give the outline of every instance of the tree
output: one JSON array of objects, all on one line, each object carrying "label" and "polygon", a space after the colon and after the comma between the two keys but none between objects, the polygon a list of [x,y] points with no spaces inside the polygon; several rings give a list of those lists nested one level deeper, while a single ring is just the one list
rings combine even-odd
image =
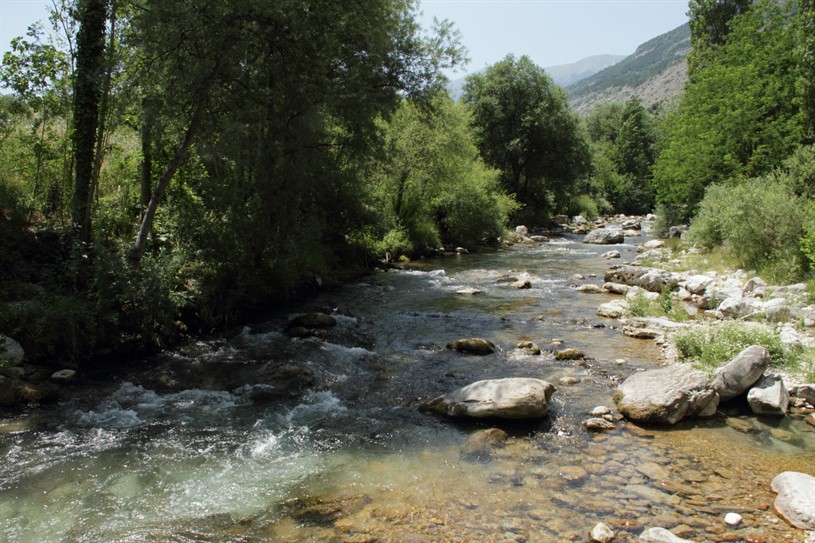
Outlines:
[{"label": "tree", "polygon": [[727,37],[731,30],[731,22],[738,16],[748,10],[754,0],[690,0],[688,15],[690,19],[689,24],[691,32],[691,39],[692,51],[689,57],[689,71],[692,76],[696,68],[704,62],[704,56],[725,43]]},{"label": "tree", "polygon": [[376,165],[370,188],[371,207],[379,214],[377,237],[381,252],[406,253],[438,248],[439,244],[467,245],[476,243],[486,236],[499,237],[506,225],[507,213],[514,208],[514,202],[500,189],[497,171],[487,168],[480,156],[473,137],[469,114],[463,105],[454,103],[445,95],[439,95],[433,102],[430,110],[406,100],[383,127],[385,138],[385,152]]},{"label": "tree", "polygon": [[698,68],[676,111],[666,119],[663,148],[654,166],[654,182],[659,201],[680,210],[685,219],[691,218],[708,185],[743,178],[760,176],[781,163],[804,138],[803,117],[795,91],[798,78],[798,66],[795,59],[795,32],[789,31],[795,5],[771,0],[762,0],[732,21],[730,33],[717,53],[715,61]]},{"label": "tree", "polygon": [[78,7],[78,16],[80,24],[77,40],[77,54],[74,84],[74,128],[73,135],[75,159],[75,169],[72,214],[72,220],[81,240],[88,241],[90,236],[90,199],[99,126],[99,108],[106,70],[104,57],[106,29],[108,13],[108,0],[80,0]]},{"label": "tree", "polygon": [[510,55],[482,73],[469,76],[465,85],[463,100],[472,110],[481,154],[487,164],[500,170],[502,183],[532,215],[538,216],[549,213],[567,198],[575,181],[587,172],[590,161],[588,147],[576,115],[569,110],[564,92],[554,84],[544,70],[538,67],[526,56],[516,59]]},{"label": "tree", "polygon": [[799,68],[799,92],[801,96],[802,108],[806,116],[808,128],[808,133],[807,137],[809,142],[815,142],[815,0],[800,0],[798,18],[798,45],[797,52]]}]

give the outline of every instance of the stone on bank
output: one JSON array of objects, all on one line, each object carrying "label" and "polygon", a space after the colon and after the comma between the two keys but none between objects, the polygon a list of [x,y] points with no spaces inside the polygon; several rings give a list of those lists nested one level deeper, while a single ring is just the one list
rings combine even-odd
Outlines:
[{"label": "stone on bank", "polygon": [[619,385],[615,393],[615,400],[619,411],[631,421],[649,424],[673,424],[685,418],[694,417],[709,417],[714,415],[719,402],[719,396],[703,373],[683,364],[679,364],[669,367],[645,371],[631,375]]}]

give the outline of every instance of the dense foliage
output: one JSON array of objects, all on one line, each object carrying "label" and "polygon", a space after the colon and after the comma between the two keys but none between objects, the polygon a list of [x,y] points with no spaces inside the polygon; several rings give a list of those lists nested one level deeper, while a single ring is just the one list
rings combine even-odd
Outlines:
[{"label": "dense foliage", "polygon": [[654,167],[654,182],[659,201],[678,210],[686,220],[695,214],[707,186],[765,174],[785,159],[804,139],[804,124],[796,89],[799,66],[795,57],[796,33],[789,30],[796,10],[795,3],[763,0],[732,20],[720,46],[707,45],[677,110],[666,121],[663,147]]},{"label": "dense foliage", "polygon": [[642,214],[652,212],[654,205],[654,193],[652,185],[652,169],[655,158],[656,131],[654,118],[635,98],[624,104],[614,103],[597,105],[590,111],[585,120],[592,148],[593,166],[588,189],[591,195],[599,204],[602,211],[615,213]]}]

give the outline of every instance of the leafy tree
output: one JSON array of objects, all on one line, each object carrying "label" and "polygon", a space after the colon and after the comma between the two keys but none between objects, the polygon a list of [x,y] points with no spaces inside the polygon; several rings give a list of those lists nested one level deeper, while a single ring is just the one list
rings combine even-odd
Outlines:
[{"label": "leafy tree", "polygon": [[590,158],[587,144],[576,115],[568,109],[564,91],[556,86],[542,68],[538,67],[526,55],[518,59],[510,55],[482,73],[469,76],[464,88],[463,100],[472,110],[480,151],[487,164],[500,170],[503,186],[535,217],[550,213],[567,199],[575,182],[588,171]]},{"label": "leafy tree", "polygon": [[371,207],[380,214],[377,249],[381,252],[406,253],[437,248],[441,242],[457,245],[474,244],[486,236],[499,236],[506,225],[507,213],[514,208],[514,202],[500,190],[497,171],[487,168],[479,156],[470,125],[470,116],[462,105],[453,103],[447,96],[440,95],[433,101],[431,111],[409,101],[404,102],[385,126],[385,154],[376,166],[371,195]]},{"label": "leafy tree", "polygon": [[733,19],[748,10],[754,0],[690,0],[688,13],[691,38],[692,51],[689,57],[689,71],[692,77],[696,68],[702,64],[706,55],[716,48],[725,44],[727,37],[730,32]]},{"label": "leafy tree", "polygon": [[793,4],[762,0],[732,21],[730,33],[716,55],[716,61],[699,67],[676,111],[666,119],[663,148],[654,166],[654,182],[659,202],[680,209],[685,219],[692,216],[707,186],[731,179],[760,176],[784,160],[803,138],[803,118],[796,98],[795,85],[798,75],[795,57],[795,33],[790,31],[790,23],[794,9]]},{"label": "leafy tree", "polygon": [[592,164],[591,189],[601,204],[607,204],[610,211],[635,214],[647,213],[653,209],[654,195],[651,179],[655,154],[654,147],[656,137],[651,116],[635,98],[623,104],[615,103],[598,105],[589,112],[585,121],[592,143]]}]

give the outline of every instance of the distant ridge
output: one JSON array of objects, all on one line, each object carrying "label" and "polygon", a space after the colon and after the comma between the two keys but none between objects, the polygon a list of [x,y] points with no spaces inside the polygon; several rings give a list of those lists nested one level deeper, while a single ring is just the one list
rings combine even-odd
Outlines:
[{"label": "distant ridge", "polygon": [[[623,55],[614,55],[607,54],[591,56],[580,60],[574,63],[560,65],[544,68],[547,73],[557,85],[565,87],[591,76],[605,69],[614,65],[627,57]],[[449,82],[447,86],[448,91],[453,99],[457,101],[463,93],[463,86],[467,77],[462,77]],[[475,73],[483,73],[487,68],[474,72]]]},{"label": "distant ridge", "polygon": [[612,66],[568,86],[567,90],[570,105],[581,114],[585,114],[594,104],[615,101],[624,101],[633,96],[638,97],[646,107],[650,107],[682,93],[687,77],[687,56],[690,51],[690,33],[688,24],[684,24],[639,46],[633,54]]}]

